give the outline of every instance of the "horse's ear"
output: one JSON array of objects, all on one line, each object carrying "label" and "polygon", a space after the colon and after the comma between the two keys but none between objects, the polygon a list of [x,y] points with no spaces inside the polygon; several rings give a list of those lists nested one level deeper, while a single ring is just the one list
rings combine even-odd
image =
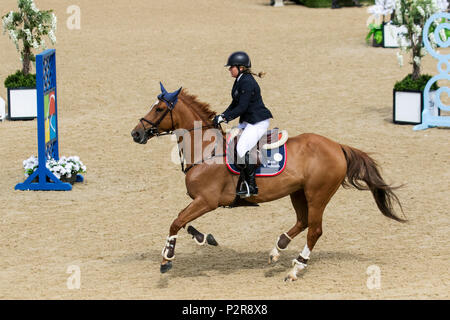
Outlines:
[{"label": "horse's ear", "polygon": [[182,89],[181,87],[179,90],[178,88],[178,90],[171,93],[166,93],[165,96],[166,99],[171,102],[176,103],[177,99],[178,99],[178,95],[179,95]]},{"label": "horse's ear", "polygon": [[161,91],[163,94],[167,93],[167,92],[162,83],[161,81],[160,84]]},{"label": "horse's ear", "polygon": [[175,97],[177,97],[181,91],[182,89],[182,87],[181,87],[175,92],[174,93]]}]

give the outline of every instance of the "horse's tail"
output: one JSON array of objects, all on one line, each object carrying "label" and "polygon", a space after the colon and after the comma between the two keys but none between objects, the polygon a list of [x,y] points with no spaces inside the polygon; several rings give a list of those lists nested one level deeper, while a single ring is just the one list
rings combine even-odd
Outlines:
[{"label": "horse's tail", "polygon": [[384,216],[400,222],[404,222],[408,221],[395,215],[393,208],[394,203],[398,204],[403,213],[402,207],[398,198],[393,191],[394,190],[399,188],[402,186],[394,187],[387,185],[381,176],[376,162],[367,154],[357,149],[344,145],[340,145],[343,151],[347,162],[347,171],[346,178],[342,183],[342,187],[347,188],[352,186],[360,190],[370,190],[372,193],[378,207]]}]

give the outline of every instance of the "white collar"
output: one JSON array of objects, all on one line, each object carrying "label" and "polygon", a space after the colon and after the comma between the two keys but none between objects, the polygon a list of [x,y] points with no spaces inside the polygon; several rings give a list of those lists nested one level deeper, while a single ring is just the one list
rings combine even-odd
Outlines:
[{"label": "white collar", "polygon": [[242,73],[237,77],[236,81],[238,82],[242,76],[244,74]]}]

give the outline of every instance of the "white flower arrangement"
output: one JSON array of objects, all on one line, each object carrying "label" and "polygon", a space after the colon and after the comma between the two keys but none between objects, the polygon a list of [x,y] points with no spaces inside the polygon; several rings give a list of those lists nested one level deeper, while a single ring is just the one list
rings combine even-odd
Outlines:
[{"label": "white flower arrangement", "polygon": [[30,62],[35,61],[35,57],[31,50],[41,47],[46,50],[46,45],[44,40],[44,36],[48,36],[53,45],[56,43],[56,37],[57,19],[55,14],[50,10],[40,11],[36,6],[33,0],[17,0],[19,12],[10,11],[2,17],[3,34],[7,33],[21,55],[21,59],[23,67],[22,71],[26,76],[29,72]]},{"label": "white flower arrangement", "polygon": [[[411,51],[411,63],[413,66],[412,79],[416,80],[420,77],[421,61],[427,52],[423,49],[422,32],[425,24],[429,17],[438,12],[446,11],[448,6],[448,0],[395,0],[395,22],[406,29],[407,31],[404,35],[406,42],[410,42],[410,46],[406,46],[402,41],[401,37],[398,38],[400,51],[397,55],[397,59],[400,65],[403,65],[403,59],[400,58],[402,54]],[[436,40],[433,33],[429,33],[428,37],[433,48],[436,48]],[[445,32],[440,34],[443,39],[446,39]],[[438,26],[437,21],[433,25]]]},{"label": "white flower arrangement", "polygon": [[403,56],[398,52],[397,51],[397,56],[398,64],[401,66],[403,66]]},{"label": "white flower arrangement", "polygon": [[389,14],[392,14],[395,8],[395,0],[375,0],[375,5],[369,7],[367,11],[373,15],[377,18],[381,16],[385,16]]},{"label": "white flower arrangement", "polygon": [[[58,161],[54,159],[49,159],[46,163],[46,167],[59,179],[62,177],[70,178],[73,175],[86,172],[86,167],[83,163],[78,156],[64,157],[63,155]],[[25,171],[25,177],[28,177],[38,168],[39,164],[38,158],[33,155],[28,159],[23,161],[23,167]]]}]

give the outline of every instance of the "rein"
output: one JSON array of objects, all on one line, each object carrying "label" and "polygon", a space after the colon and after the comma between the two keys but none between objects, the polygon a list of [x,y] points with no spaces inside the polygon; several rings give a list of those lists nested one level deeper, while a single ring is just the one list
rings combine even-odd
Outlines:
[{"label": "rein", "polygon": [[225,154],[215,155],[213,150],[213,154],[207,158],[195,163],[190,165],[190,166],[185,169],[184,168],[184,164],[181,159],[181,155],[180,158],[180,160],[182,171],[184,174],[188,174],[186,173],[195,166],[203,163],[206,161],[216,157],[223,157],[227,156]]},{"label": "rein", "polygon": [[[174,134],[175,129],[173,120],[173,116],[172,112],[174,108],[177,101],[173,102],[167,100],[161,95],[157,97],[161,101],[165,102],[168,108],[165,111],[157,121],[153,122],[144,118],[140,118],[140,122],[144,129],[146,136],[152,135],[157,137]],[[221,156],[224,158],[225,154],[219,155],[215,155],[215,148],[212,154],[207,158],[195,163],[191,164],[189,167],[185,168],[184,161],[185,161],[184,154],[182,150],[177,143],[179,150],[179,154],[181,169],[184,174],[188,174],[186,173],[195,166],[213,158]],[[159,126],[169,112],[171,117],[172,127],[169,131],[161,133],[159,130]],[[213,128],[215,125],[206,125],[199,128],[195,127],[191,129],[185,129],[189,132],[199,129],[203,130],[205,128]],[[146,130],[144,121],[152,126]]]},{"label": "rein", "polygon": [[[179,156],[180,160],[181,170],[184,174],[188,174],[186,173],[195,166],[203,163],[208,160],[212,159],[216,157],[223,157],[227,155],[223,154],[216,155],[215,152],[217,144],[216,140],[215,145],[211,155],[208,157],[192,164],[186,168],[185,168],[184,164],[184,160],[185,160],[183,151],[180,148],[178,143],[177,143],[179,150]],[[190,132],[199,129],[210,128],[215,126],[212,125],[206,125],[208,126],[203,126],[200,128],[193,128],[186,131]]]}]

